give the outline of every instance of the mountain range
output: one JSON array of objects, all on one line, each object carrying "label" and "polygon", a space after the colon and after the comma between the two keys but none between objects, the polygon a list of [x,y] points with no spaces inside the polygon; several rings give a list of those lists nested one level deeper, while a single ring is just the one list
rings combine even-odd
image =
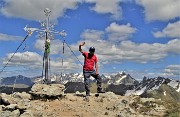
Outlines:
[{"label": "mountain range", "polygon": [[11,86],[9,85],[19,84],[23,84],[28,86],[32,86],[34,83],[30,78],[20,75],[16,76],[9,77],[3,78],[2,78],[0,83],[2,84],[0,85],[8,85]]},{"label": "mountain range", "polygon": [[[180,80],[175,80],[168,78],[160,77],[150,78],[144,77],[142,81],[138,81],[134,78],[124,72],[120,72],[116,74],[106,75],[102,75],[102,84],[105,91],[110,91],[115,93],[115,94],[128,96],[131,95],[138,95],[144,97],[153,97],[157,98],[160,97],[163,99],[176,101],[180,102]],[[70,74],[66,74],[58,75],[58,74],[50,76],[51,81],[55,83],[59,83],[64,84],[66,88],[65,93],[73,93],[77,91],[81,92],[85,91],[83,81],[83,74],[81,73],[68,73]],[[42,77],[38,77],[30,78],[19,75],[20,76],[16,76],[4,78],[1,79],[1,86],[12,86],[15,84],[13,83],[19,84],[23,84],[27,86],[27,87],[31,87],[34,83],[42,82]],[[96,86],[95,79],[91,77],[90,78],[90,82],[91,90],[92,92],[96,92]]]}]

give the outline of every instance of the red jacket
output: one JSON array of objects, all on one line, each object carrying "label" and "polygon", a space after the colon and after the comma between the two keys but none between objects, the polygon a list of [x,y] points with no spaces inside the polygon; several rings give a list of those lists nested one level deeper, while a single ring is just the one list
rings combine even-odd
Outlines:
[{"label": "red jacket", "polygon": [[96,64],[98,62],[98,60],[95,54],[91,55],[90,53],[85,52],[84,51],[82,55],[84,56],[84,63],[83,70],[88,71],[93,71],[94,69],[95,62]]}]

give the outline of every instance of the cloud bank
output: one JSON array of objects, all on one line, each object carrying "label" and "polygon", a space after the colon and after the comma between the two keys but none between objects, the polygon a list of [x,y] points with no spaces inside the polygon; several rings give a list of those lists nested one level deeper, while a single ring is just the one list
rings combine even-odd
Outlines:
[{"label": "cloud bank", "polygon": [[49,8],[52,12],[53,11],[51,14],[51,18],[56,20],[58,17],[62,17],[64,14],[68,9],[73,10],[77,8],[79,1],[75,0],[37,0],[2,0],[4,1],[4,5],[0,10],[2,14],[8,17],[15,17],[22,18],[30,20],[43,20],[45,18],[44,11],[45,8]]},{"label": "cloud bank", "polygon": [[157,20],[165,21],[176,18],[177,17],[179,17],[180,6],[179,8],[180,1],[178,0],[136,0],[136,3],[140,5],[144,8],[145,14],[145,16],[146,20],[150,21]]}]

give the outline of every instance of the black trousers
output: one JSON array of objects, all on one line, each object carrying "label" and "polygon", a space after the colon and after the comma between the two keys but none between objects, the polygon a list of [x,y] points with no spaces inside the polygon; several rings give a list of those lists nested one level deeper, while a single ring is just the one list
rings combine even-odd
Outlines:
[{"label": "black trousers", "polygon": [[84,77],[84,82],[86,93],[86,94],[90,94],[89,82],[90,76],[94,77],[97,81],[97,91],[101,91],[102,89],[102,85],[101,87],[102,80],[100,76],[101,75],[96,75],[96,71],[95,70],[91,71],[85,71],[84,69],[83,73]]}]

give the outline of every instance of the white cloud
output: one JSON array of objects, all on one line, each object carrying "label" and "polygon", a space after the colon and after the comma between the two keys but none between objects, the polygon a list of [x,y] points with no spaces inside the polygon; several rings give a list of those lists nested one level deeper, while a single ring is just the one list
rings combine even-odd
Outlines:
[{"label": "white cloud", "polygon": [[119,20],[122,16],[122,8],[118,5],[120,4],[120,0],[84,0],[85,2],[95,4],[95,6],[91,7],[91,9],[98,13],[103,14],[111,14],[112,18],[116,20]]},{"label": "white cloud", "polygon": [[157,38],[165,37],[176,38],[180,38],[180,21],[178,21],[174,23],[170,23],[166,26],[168,27],[166,27],[161,31],[159,31],[152,34]]},{"label": "white cloud", "polygon": [[173,73],[179,75],[180,75],[180,65],[170,65],[168,66],[163,70],[167,73]]},{"label": "white cloud", "polygon": [[44,47],[45,41],[41,39],[37,39],[39,40],[36,40],[34,47],[39,50],[44,51]]},{"label": "white cloud", "polygon": [[152,69],[146,69],[137,71],[139,70],[130,70],[124,71],[127,73],[131,75],[132,77],[138,79],[136,78],[140,79],[140,82],[144,76],[148,77],[149,78],[154,78],[159,76],[162,77],[167,78],[171,78],[179,80],[180,78],[180,65],[175,65],[176,64],[172,65],[169,65],[164,68],[158,69],[158,71],[156,67],[156,71],[155,73],[153,69],[153,72]]},{"label": "white cloud", "polygon": [[164,50],[166,49],[165,45],[156,43],[153,44],[143,43],[140,44],[129,41],[124,41],[122,42],[121,42],[120,46],[120,50],[122,50],[122,53],[123,59],[127,60],[134,61],[142,63],[145,63],[149,61],[157,61],[167,56],[167,54]]},{"label": "white cloud", "polygon": [[59,17],[63,16],[67,9],[76,9],[79,2],[80,1],[72,0],[37,0],[4,0],[5,3],[3,7],[0,9],[1,13],[8,17],[16,17],[33,20],[41,20],[45,18],[44,11],[45,8],[50,8],[51,12],[52,10],[51,17],[53,19],[57,19]]},{"label": "white cloud", "polygon": [[[51,59],[50,65],[51,63],[51,70],[53,73],[70,72],[77,72],[78,70],[80,71],[82,67],[77,59],[73,54],[69,48],[68,46],[70,46],[70,47],[76,55],[76,52],[78,52],[77,57],[82,61],[83,61],[83,57],[82,56],[78,56],[79,54],[78,49],[78,45],[76,44],[69,45],[67,46],[65,42],[64,45],[64,55],[63,52],[63,42],[58,39],[54,39],[56,40],[51,40],[50,52],[50,56],[52,60]],[[44,51],[44,40],[40,39],[38,40],[37,40],[35,44],[35,48],[41,50],[43,53]],[[63,67],[62,64],[62,58],[63,60]],[[53,56],[55,55],[56,57],[54,58]]]},{"label": "white cloud", "polygon": [[[167,56],[168,56],[169,53],[179,54],[179,50],[178,52],[180,40],[176,39],[172,40],[165,44],[153,43],[155,44],[140,43],[142,44],[135,43],[131,41],[122,41],[121,43],[117,44],[110,42],[112,41],[100,39],[97,35],[98,39],[99,40],[93,40],[93,41],[89,38],[85,39],[86,45],[86,47],[93,46],[91,45],[95,46],[97,55],[101,66],[104,64],[107,64],[120,63],[124,61],[134,61],[140,63],[145,63],[149,61],[155,62],[160,60]],[[78,61],[71,52],[67,46],[65,46],[66,50],[65,54],[63,56],[64,62],[62,67],[62,60],[61,55],[57,55],[60,57],[54,58],[52,57],[50,64],[51,64],[51,72],[54,73],[69,72],[73,72],[82,71],[82,67]],[[36,70],[36,75],[41,73],[39,72],[42,72],[38,70],[42,69],[42,56],[36,53],[32,52],[22,52],[24,53],[19,53],[15,54],[15,55],[10,63],[11,66],[16,66],[16,69],[21,66],[35,70],[35,69],[39,71],[38,73]],[[168,66],[163,73],[156,73],[152,74],[147,72],[143,74],[142,72],[140,75],[142,76],[144,75],[150,77],[162,76],[166,77],[170,76],[175,77],[175,74],[177,77],[177,72],[179,71],[179,67],[173,66]],[[75,44],[70,45],[72,50],[75,52],[81,62],[83,62],[83,57],[78,51],[78,46],[79,42]],[[8,59],[12,56],[12,52],[11,54],[8,54],[6,59],[4,59],[3,63],[5,64]],[[83,47],[83,51],[88,51],[88,48]],[[100,33],[94,33],[98,35],[99,34]],[[140,78],[139,74],[138,78]],[[178,70],[175,69],[178,68]]]},{"label": "white cloud", "polygon": [[82,33],[80,37],[83,39],[94,40],[96,40],[101,39],[104,33],[103,31],[91,30],[88,29],[86,30]]},{"label": "white cloud", "polygon": [[59,73],[63,71],[64,72],[68,72],[66,71],[71,72],[73,72],[82,71],[82,67],[79,63],[75,62],[75,59],[74,61],[73,57],[69,58],[65,58],[63,62],[63,66],[62,63],[62,59],[57,59],[53,61],[51,61],[51,66],[52,72],[54,72]]},{"label": "white cloud", "polygon": [[[117,28],[112,28],[110,24],[103,33],[103,31],[93,30],[88,29],[84,31],[81,35],[81,37],[86,43],[84,47],[82,47],[83,51],[88,51],[88,50],[90,46],[94,46],[96,49],[96,53],[100,62],[100,67],[104,64],[113,64],[120,63],[126,61],[134,61],[139,63],[156,62],[161,60],[166,57],[170,54],[180,54],[180,39],[175,39],[171,40],[167,43],[163,44],[157,43],[150,44],[146,43],[137,43],[127,40],[119,42],[121,43],[116,43],[116,41],[107,40],[105,34],[107,31],[112,32],[117,32],[122,30],[118,28],[122,26],[120,25],[117,26]],[[62,42],[59,40],[52,40],[51,43],[51,50],[52,56],[56,53],[55,58],[52,57],[51,64],[52,71],[56,71],[58,72],[62,70],[69,71],[77,70],[81,70],[82,67],[75,56],[73,54],[66,44],[65,45],[65,52],[66,53],[62,54]],[[34,58],[33,56],[31,57],[26,58],[22,58],[22,54],[25,57],[23,53],[22,53],[18,55],[20,56],[19,57],[15,57],[14,61],[18,64],[22,65],[23,63],[26,65],[30,65],[24,63],[32,63],[33,65],[42,67],[42,58],[39,54],[40,57],[34,57],[36,58],[33,62],[30,62],[26,59],[30,58]],[[77,42],[77,43],[69,45],[80,61],[83,62],[83,57],[78,51],[78,46],[80,42],[81,41]],[[44,45],[44,40],[37,40],[35,44],[35,48],[41,50],[43,53],[44,49],[43,47]],[[131,25],[124,25],[121,27],[127,27],[125,31],[123,33],[131,35],[133,29],[136,30],[133,28],[129,26]],[[62,56],[64,60],[64,65],[62,68]],[[128,39],[129,35],[125,38]],[[38,64],[35,63],[38,62]]]},{"label": "white cloud", "polygon": [[[43,64],[43,60],[42,56],[37,53],[33,52],[31,52],[25,51],[27,52],[19,53],[21,52],[16,53],[9,63],[8,66],[15,67],[15,69],[17,69],[23,71],[25,68],[37,71],[42,70]],[[61,73],[62,71],[65,72],[74,72],[79,70],[80,71],[82,67],[78,62],[76,62],[75,58],[71,57],[64,56],[64,60],[63,65],[62,67],[62,58],[58,57],[56,59],[52,58],[51,57],[50,64],[51,72],[54,73]],[[9,59],[10,59],[13,54],[14,53],[9,53],[5,59],[4,57],[3,64],[6,64]],[[23,66],[24,68],[20,67]]]},{"label": "white cloud", "polygon": [[0,34],[0,41],[11,41],[22,40],[23,38],[24,37],[10,35],[5,34],[1,33]]},{"label": "white cloud", "polygon": [[[134,61],[139,63],[156,62],[161,60],[171,54],[180,54],[180,46],[179,48],[180,43],[180,39],[175,39],[171,40],[167,43],[163,44],[159,43],[147,44],[149,43],[136,43],[128,40],[126,41],[121,41],[120,43],[116,43],[116,41],[112,41],[107,39],[104,39],[105,36],[102,35],[106,33],[101,32],[103,31],[91,30],[93,31],[89,30],[82,33],[86,33],[81,35],[86,35],[87,36],[82,36],[86,43],[85,46],[85,48],[83,48],[84,51],[88,51],[88,47],[87,49],[86,47],[94,46],[96,49],[96,53],[98,56],[98,57],[102,63],[103,64],[116,63],[120,63],[124,61]],[[112,32],[122,31],[117,28],[106,28],[106,31]],[[127,35],[133,32],[134,31],[132,27],[132,30],[124,30],[124,33]],[[93,38],[91,38],[92,36],[92,32],[93,32]],[[131,29],[129,26],[127,29]],[[128,39],[128,36],[125,38]],[[127,25],[123,26],[126,27],[126,26]]]},{"label": "white cloud", "polygon": [[180,39],[176,39],[169,41],[166,45],[166,50],[168,53],[179,54],[180,54],[180,45],[179,47],[180,43]]},{"label": "white cloud", "polygon": [[179,17],[180,14],[179,13],[180,9],[179,4],[180,4],[180,0],[136,0],[136,2],[140,5],[144,7],[146,20],[150,21],[155,20],[160,20],[164,21],[172,19],[176,17]]},{"label": "white cloud", "polygon": [[[29,52],[27,51],[22,53],[18,52],[16,53],[9,63],[11,65],[16,65],[29,66],[31,67],[35,65],[40,65],[42,60],[42,57],[38,54],[34,52]],[[9,59],[10,59],[13,54],[14,53],[9,53],[8,55],[7,53],[7,58],[4,59],[3,64],[6,64]]]},{"label": "white cloud", "polygon": [[[8,64],[6,68],[4,70],[2,75],[7,76],[18,75],[20,74],[25,75],[30,77],[31,76],[36,76],[40,74],[41,74],[42,64],[42,56],[41,56],[38,54],[34,52],[30,52],[26,51],[27,52],[19,53],[21,52],[16,53],[9,63]],[[13,54],[14,53],[11,53],[7,54],[6,58],[4,58],[2,62],[3,62],[4,66],[6,64],[9,59],[10,59]],[[13,71],[13,75],[12,73]]]},{"label": "white cloud", "polygon": [[165,73],[170,75],[173,76],[179,76],[180,79],[180,65],[170,65],[168,66],[164,69],[164,71]]},{"label": "white cloud", "polygon": [[129,23],[125,25],[120,25],[114,22],[110,24],[111,25],[107,27],[106,30],[106,31],[109,35],[109,40],[114,41],[119,41],[126,40],[130,37],[131,37],[134,32],[135,34],[136,28],[131,27],[131,25]]}]

